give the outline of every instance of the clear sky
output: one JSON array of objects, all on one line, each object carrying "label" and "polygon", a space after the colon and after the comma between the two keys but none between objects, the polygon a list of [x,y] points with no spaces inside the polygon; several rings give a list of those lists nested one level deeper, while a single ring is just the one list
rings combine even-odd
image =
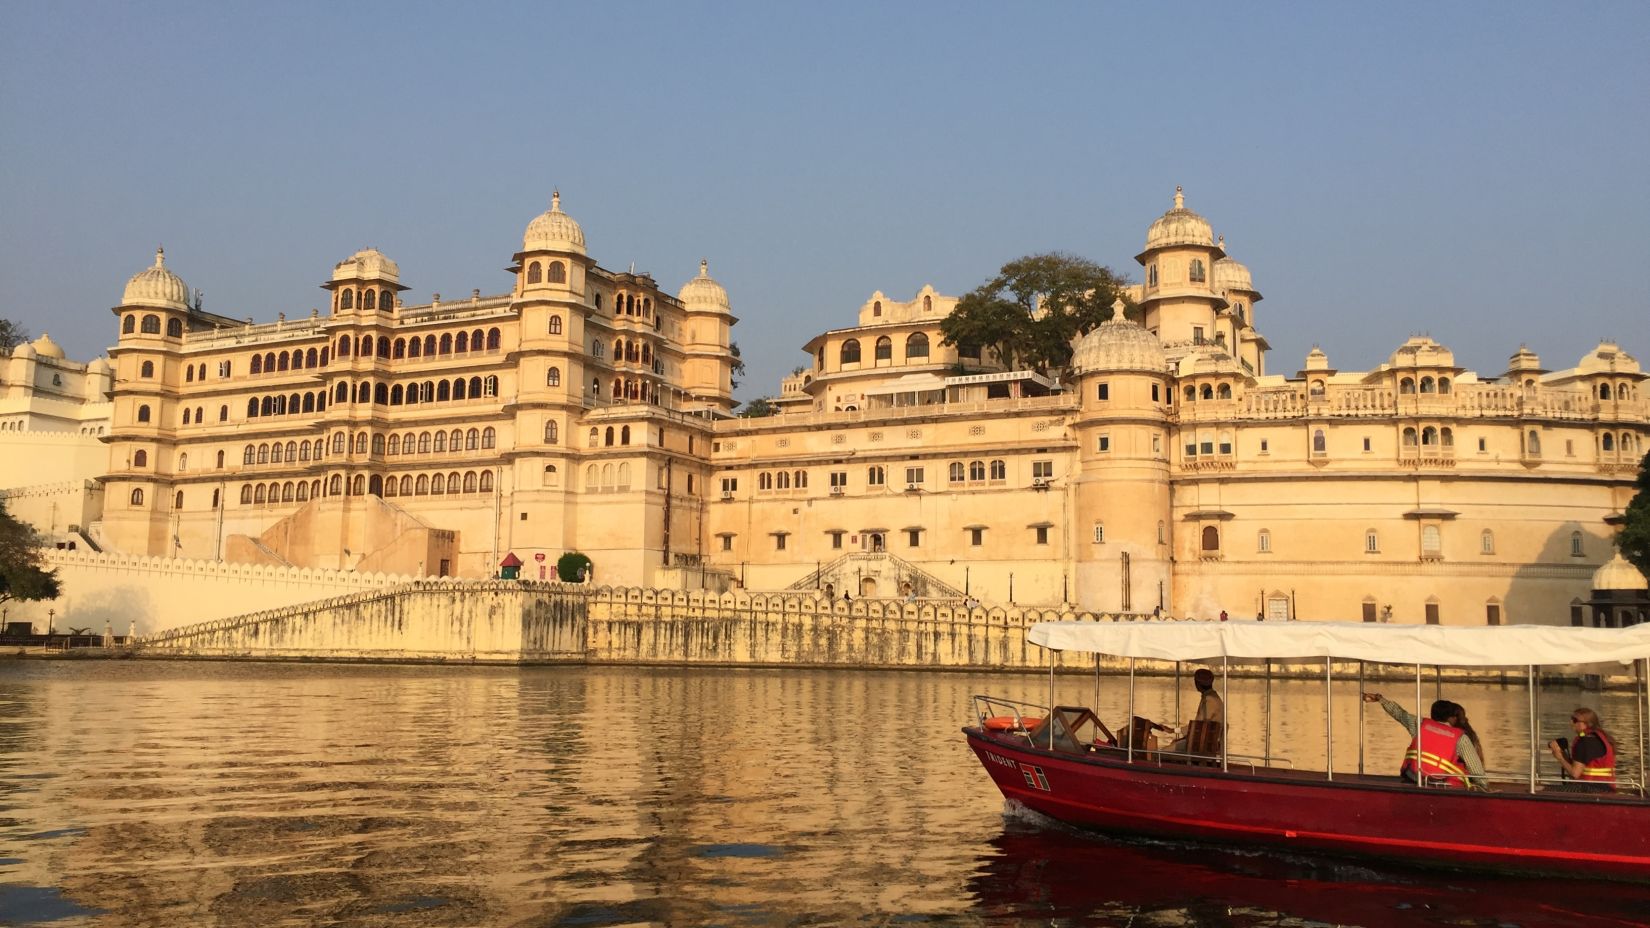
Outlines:
[{"label": "clear sky", "polygon": [[601,265],[647,271],[673,292],[707,257],[742,320],[734,332],[750,367],[740,398],[775,393],[812,333],[846,325],[873,291],[908,300],[924,283],[960,295],[1021,254],[1063,249],[1140,277],[1132,258],[1178,183],[1255,276],[1272,371],[1294,372],[1314,342],[1343,370],[1376,365],[1412,332],[1427,332],[1455,350],[1458,362],[1493,377],[1522,342],[1552,368],[1569,367],[1604,336],[1650,363],[1650,4],[1401,4],[569,3],[0,3],[0,313],[89,360],[116,340],[111,308],[157,246],[212,312],[267,321],[323,305],[322,283],[336,261],[369,244],[398,260],[410,300],[504,292],[522,231],[557,186]]}]

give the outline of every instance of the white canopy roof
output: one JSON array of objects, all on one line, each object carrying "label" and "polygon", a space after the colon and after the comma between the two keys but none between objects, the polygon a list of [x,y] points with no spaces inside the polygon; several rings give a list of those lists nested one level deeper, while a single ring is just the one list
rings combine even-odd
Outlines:
[{"label": "white canopy roof", "polygon": [[1160,660],[1201,660],[1213,658],[1272,659],[1334,658],[1405,664],[1460,666],[1514,666],[1624,662],[1650,657],[1650,624],[1621,629],[1582,628],[1526,625],[1491,627],[1453,627],[1437,625],[1396,625],[1341,622],[1136,622],[1041,622],[1028,629],[1028,640],[1044,648]]}]

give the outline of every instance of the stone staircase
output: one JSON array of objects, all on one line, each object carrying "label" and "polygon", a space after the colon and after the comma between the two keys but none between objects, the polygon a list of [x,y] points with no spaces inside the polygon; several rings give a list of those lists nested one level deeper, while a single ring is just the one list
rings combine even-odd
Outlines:
[{"label": "stone staircase", "polygon": [[822,590],[829,586],[837,594],[847,593],[857,598],[901,599],[906,597],[906,583],[911,595],[918,599],[964,599],[966,594],[913,564],[885,551],[872,552],[850,552],[822,566],[789,585],[786,589],[792,591]]}]

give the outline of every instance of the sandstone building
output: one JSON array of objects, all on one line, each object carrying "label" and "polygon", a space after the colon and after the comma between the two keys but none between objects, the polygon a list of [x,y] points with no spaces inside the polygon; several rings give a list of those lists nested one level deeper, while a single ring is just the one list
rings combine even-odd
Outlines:
[{"label": "sandstone building", "polygon": [[568,549],[591,555],[600,584],[818,589],[860,597],[977,598],[1124,612],[1474,623],[1566,621],[1583,608],[1650,434],[1650,406],[1637,360],[1606,341],[1569,369],[1550,370],[1523,347],[1494,375],[1462,369],[1446,346],[1415,336],[1372,371],[1340,371],[1316,348],[1297,370],[1273,373],[1255,307],[1263,300],[1249,273],[1177,191],[1174,206],[1148,228],[1135,292],[1144,324],[1116,317],[1080,339],[1065,382],[1002,367],[989,353],[944,345],[939,325],[957,300],[925,288],[905,302],[874,293],[851,323],[807,340],[808,365],[783,383],[771,418],[733,419],[730,299],[705,266],[672,297],[647,274],[606,270],[589,257],[581,227],[554,202],[527,226],[506,293],[408,304],[397,264],[371,248],[344,259],[326,279],[327,310],[257,325],[200,311],[162,256],[132,279],[117,307],[108,414],[97,543],[109,550],[145,555],[416,575],[488,576],[510,551],[537,577]]}]

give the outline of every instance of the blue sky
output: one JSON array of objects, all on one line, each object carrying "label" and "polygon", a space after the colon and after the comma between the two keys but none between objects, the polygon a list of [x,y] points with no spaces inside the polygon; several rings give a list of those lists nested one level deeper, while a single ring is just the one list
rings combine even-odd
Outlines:
[{"label": "blue sky", "polygon": [[87,360],[115,341],[110,306],[163,242],[171,266],[219,313],[265,321],[319,307],[332,263],[371,244],[399,261],[410,299],[501,292],[523,229],[558,186],[602,265],[649,271],[673,292],[706,256],[742,320],[735,332],[750,368],[741,399],[774,392],[813,332],[846,324],[874,289],[905,300],[925,283],[960,295],[1020,254],[1069,250],[1139,277],[1133,256],[1178,183],[1255,276],[1272,371],[1294,371],[1314,343],[1342,370],[1376,365],[1411,333],[1426,331],[1455,350],[1458,362],[1493,376],[1522,342],[1553,368],[1570,366],[1604,336],[1650,362],[1650,4],[711,4],[422,4],[0,3],[0,312]]}]

